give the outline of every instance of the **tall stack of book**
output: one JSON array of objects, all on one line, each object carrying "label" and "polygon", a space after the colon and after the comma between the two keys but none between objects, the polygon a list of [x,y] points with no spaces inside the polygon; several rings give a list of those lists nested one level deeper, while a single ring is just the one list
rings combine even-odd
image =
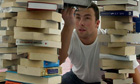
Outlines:
[{"label": "tall stack of book", "polygon": [[20,58],[20,63],[17,68],[17,72],[9,71],[7,72],[6,76],[6,80],[11,81],[13,81],[25,83],[47,84],[56,84],[61,83],[61,78],[60,74],[62,73],[62,69],[63,68],[59,67],[59,63],[57,51],[58,48],[61,48],[61,37],[59,28],[59,24],[61,21],[61,14],[57,12],[60,6],[61,8],[63,4],[63,0],[16,0],[16,3],[23,6],[27,8],[27,11],[19,12],[17,14],[17,18],[16,27],[14,27],[14,37],[16,40],[17,50],[17,54],[20,55],[24,55],[24,58]]},{"label": "tall stack of book", "polygon": [[17,70],[17,66],[19,63],[19,56],[17,56],[17,48],[15,42],[17,41],[14,38],[14,30],[13,30],[16,25],[16,20],[15,18],[17,14],[17,12],[9,11],[5,11],[6,9],[14,6],[15,5],[10,5],[10,3],[14,3],[14,0],[3,0],[1,4],[1,10],[0,17],[1,21],[0,24],[1,22],[0,27],[0,57],[1,57],[0,61],[1,59],[0,64],[0,72],[1,70],[0,74],[2,74],[0,78],[0,81],[4,80],[5,76],[5,72],[7,69],[10,70],[14,71]]},{"label": "tall stack of book", "polygon": [[106,35],[99,35],[99,38],[100,42],[108,42],[102,46],[101,47],[100,51],[101,53],[100,55],[101,59],[101,68],[106,71],[105,74],[105,78],[107,79],[111,79],[113,83],[111,84],[131,84],[133,83],[133,79],[131,78],[129,78],[129,74],[132,73],[134,73],[133,62],[135,60],[136,60],[135,50],[135,46],[128,46],[128,43],[135,42],[140,42],[140,40],[136,38],[140,36],[140,34],[131,33],[133,30],[133,24],[132,17],[134,16],[139,17],[139,13],[136,11],[131,10],[128,11],[126,6],[131,5],[135,6],[136,4],[137,6],[137,2],[132,0],[122,0],[118,1],[112,0],[106,0],[104,1],[98,1],[97,3],[98,5],[102,5],[104,9],[104,11],[100,12],[101,18],[101,28],[106,29]]}]

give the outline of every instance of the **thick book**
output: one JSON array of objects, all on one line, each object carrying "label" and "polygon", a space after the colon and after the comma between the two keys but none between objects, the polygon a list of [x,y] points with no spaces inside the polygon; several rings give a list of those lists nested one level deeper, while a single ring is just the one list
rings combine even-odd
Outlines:
[{"label": "thick book", "polygon": [[10,36],[6,35],[4,36],[0,36],[0,43],[15,43],[16,41],[13,36]]},{"label": "thick book", "polygon": [[10,48],[5,48],[7,47],[3,48],[0,48],[0,53],[3,54],[8,54],[13,53],[17,53],[17,48],[16,47]]},{"label": "thick book", "polygon": [[0,30],[0,36],[9,35],[13,36],[14,35],[14,31],[10,30]]},{"label": "thick book", "polygon": [[123,61],[117,60],[105,59],[101,59],[100,61],[100,65],[103,70],[110,69],[133,69],[133,61]]},{"label": "thick book", "polygon": [[24,27],[14,27],[14,31],[17,32],[37,32],[47,34],[56,34],[60,35],[61,34],[61,30],[53,28],[38,28]]},{"label": "thick book", "polygon": [[30,67],[26,66],[18,65],[17,73],[26,75],[37,76],[45,76],[54,75],[58,75],[62,74],[62,67],[58,67],[44,68],[34,67]]},{"label": "thick book", "polygon": [[102,34],[98,35],[99,39],[99,42],[140,42],[140,39],[136,39],[139,37],[140,37],[140,34],[130,34],[132,33],[125,35],[126,36],[114,35],[106,35]]},{"label": "thick book", "polygon": [[18,54],[29,53],[39,53],[50,54],[57,55],[57,48],[53,48],[43,47],[29,46],[17,46],[17,52]]},{"label": "thick book", "polygon": [[53,3],[49,3],[41,2],[32,1],[28,1],[27,11],[28,10],[42,10],[55,11],[57,10],[57,4]]},{"label": "thick book", "polygon": [[[106,22],[106,23],[111,24],[111,23],[109,23],[108,21],[112,22],[111,21],[120,21],[120,22],[133,22],[133,19],[132,16],[102,16],[101,19],[102,22]],[[107,21],[107,22],[106,21]]]},{"label": "thick book", "polygon": [[114,35],[127,35],[128,31],[129,30],[123,29],[107,29],[107,34]]},{"label": "thick book", "polygon": [[104,58],[116,60],[129,61],[137,60],[136,59],[136,55],[123,56],[117,55],[104,54],[100,54],[100,58]]},{"label": "thick book", "polygon": [[[31,67],[37,67],[44,68],[57,67],[59,66],[59,63],[58,56],[54,59],[57,59],[57,62],[52,61],[51,63],[51,60],[47,61],[43,61],[46,59],[42,60],[35,60],[23,58],[20,59],[20,65]],[[48,59],[49,59],[49,58],[48,57]]]},{"label": "thick book", "polygon": [[12,19],[8,19],[6,20],[2,20],[1,23],[1,27],[12,27],[16,26],[16,20]]},{"label": "thick book", "polygon": [[128,6],[125,5],[106,5],[103,7],[104,11],[120,11],[121,10],[126,11],[126,7]]},{"label": "thick book", "polygon": [[105,46],[101,46],[100,51],[100,53],[105,54],[109,54],[118,55],[127,56],[131,55],[135,55],[135,46],[129,46],[123,47],[113,48]]},{"label": "thick book", "polygon": [[53,28],[58,29],[58,23],[53,21],[40,20],[30,19],[17,19],[17,21],[16,26],[21,27],[25,27],[38,28]]},{"label": "thick book", "polygon": [[135,73],[135,70],[133,69],[108,69],[103,71],[109,72],[122,74]]},{"label": "thick book", "polygon": [[100,15],[103,16],[135,16],[139,17],[139,12],[137,11],[104,11],[100,12]]},{"label": "thick book", "polygon": [[20,7],[5,7],[7,8],[2,8],[3,10],[3,12],[9,12],[7,13],[15,12],[15,13],[19,12],[26,11],[26,8]]},{"label": "thick book", "polygon": [[7,60],[3,59],[0,64],[0,67],[7,68],[11,66],[19,65],[19,60],[18,59],[12,60]]},{"label": "thick book", "polygon": [[32,76],[27,75],[17,74],[17,72],[9,71],[7,72],[6,73],[6,79],[5,80],[15,81],[18,82],[26,83],[30,84],[28,83],[39,84],[57,84],[61,83],[61,76],[60,75],[52,76],[46,76],[42,77]]},{"label": "thick book", "polygon": [[17,46],[13,43],[0,43],[0,47],[15,47]]},{"label": "thick book", "polygon": [[17,18],[20,19],[30,19],[43,20],[49,20],[59,22],[63,21],[62,20],[62,15],[60,13],[52,11],[27,11],[25,12],[18,12]]},{"label": "thick book", "polygon": [[128,78],[126,79],[115,79],[113,80],[113,84],[132,84],[133,82],[133,78]]},{"label": "thick book", "polygon": [[44,61],[55,62],[55,63],[58,62],[58,55],[49,54],[43,53],[29,53],[27,54],[28,58],[28,59],[33,60],[42,61],[40,60]]},{"label": "thick book", "polygon": [[19,59],[21,57],[16,54],[3,54],[2,57],[2,59],[8,60],[12,60]]},{"label": "thick book", "polygon": [[0,18],[9,18],[13,17],[17,15],[16,13],[0,13]]},{"label": "thick book", "polygon": [[127,46],[127,43],[125,42],[109,42],[108,45],[108,47],[123,47]]},{"label": "thick book", "polygon": [[97,5],[112,5],[117,4],[115,5],[121,4],[125,4],[132,5],[136,6],[137,4],[137,2],[136,1],[128,0],[115,0],[117,1],[113,0],[114,1],[111,0],[109,1],[97,1]]},{"label": "thick book", "polygon": [[10,81],[6,81],[5,84],[24,84],[22,83]]},{"label": "thick book", "polygon": [[49,34],[47,35],[42,33],[34,32],[15,32],[14,37],[16,39],[29,40],[42,40],[53,41],[60,42],[61,40],[61,36],[59,35],[53,35]]},{"label": "thick book", "polygon": [[20,7],[20,5],[15,2],[3,2],[1,5],[2,8],[9,7]]},{"label": "thick book", "polygon": [[[114,21],[103,21],[101,24],[101,28],[104,29],[124,29],[129,31],[133,31],[134,30],[133,27],[133,22],[128,22]],[[102,19],[103,19],[103,18],[102,17]]]},{"label": "thick book", "polygon": [[20,4],[24,4],[27,5],[27,2],[30,1],[35,1],[38,2],[36,1],[42,2],[51,3],[55,3],[61,5],[65,4],[64,3],[64,1],[62,0],[16,0],[16,3]]},{"label": "thick book", "polygon": [[16,45],[23,45],[27,46],[27,45],[31,46],[35,46],[46,47],[61,48],[61,42],[49,41],[45,41],[31,40],[26,40],[16,39]]},{"label": "thick book", "polygon": [[110,79],[124,79],[128,78],[128,75],[124,74],[120,74],[108,72],[105,72],[105,78]]}]

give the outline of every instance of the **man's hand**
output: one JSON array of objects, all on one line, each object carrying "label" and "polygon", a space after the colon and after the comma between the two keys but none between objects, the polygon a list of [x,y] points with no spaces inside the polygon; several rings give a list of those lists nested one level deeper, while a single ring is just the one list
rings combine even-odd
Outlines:
[{"label": "man's hand", "polygon": [[74,15],[75,9],[73,8],[65,8],[67,9],[63,9],[62,12],[62,18],[64,19],[65,25],[66,26],[70,26],[74,28],[75,26],[75,20]]}]

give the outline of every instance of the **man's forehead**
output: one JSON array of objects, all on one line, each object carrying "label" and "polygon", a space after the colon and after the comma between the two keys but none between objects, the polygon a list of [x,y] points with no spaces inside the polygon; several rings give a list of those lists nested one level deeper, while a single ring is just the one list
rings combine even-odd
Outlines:
[{"label": "man's forehead", "polygon": [[84,13],[90,14],[93,13],[94,15],[94,12],[92,8],[82,8],[78,7],[80,8],[76,9],[75,14]]}]

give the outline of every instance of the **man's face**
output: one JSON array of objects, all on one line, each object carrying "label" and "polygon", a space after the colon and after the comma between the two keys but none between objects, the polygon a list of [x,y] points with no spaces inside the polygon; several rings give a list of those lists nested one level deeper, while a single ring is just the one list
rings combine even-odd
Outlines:
[{"label": "man's face", "polygon": [[100,21],[98,21],[100,20],[96,21],[95,14],[94,10],[91,8],[78,8],[78,11],[76,11],[75,16],[76,25],[75,23],[76,27],[76,30],[80,38],[84,39],[94,37],[92,36],[97,35],[97,29],[99,25]]}]

